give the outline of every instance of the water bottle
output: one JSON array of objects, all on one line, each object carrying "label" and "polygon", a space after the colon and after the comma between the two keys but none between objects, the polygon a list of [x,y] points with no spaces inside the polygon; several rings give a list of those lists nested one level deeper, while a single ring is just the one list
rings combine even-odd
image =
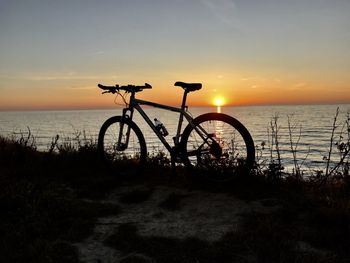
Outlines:
[{"label": "water bottle", "polygon": [[154,122],[155,126],[157,131],[163,136],[165,137],[166,136],[169,134],[167,130],[163,124],[157,119],[155,117]]}]

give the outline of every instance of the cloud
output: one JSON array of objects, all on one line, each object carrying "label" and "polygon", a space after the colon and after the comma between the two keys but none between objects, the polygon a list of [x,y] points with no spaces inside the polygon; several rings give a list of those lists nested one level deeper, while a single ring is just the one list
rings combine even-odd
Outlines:
[{"label": "cloud", "polygon": [[289,89],[289,90],[296,91],[301,90],[308,85],[306,84],[308,83],[302,82],[298,82],[300,83],[296,83],[292,85]]},{"label": "cloud", "polygon": [[307,84],[304,82],[299,82],[301,83],[297,83],[292,87],[297,88],[301,88],[306,86]]},{"label": "cloud", "polygon": [[[269,77],[259,76],[249,76],[251,77],[247,76],[249,77],[244,77],[239,80],[244,81],[250,81],[254,82],[263,83],[267,82],[272,81],[272,79],[268,78]],[[273,81],[277,82],[276,81],[276,80],[273,80]]]},{"label": "cloud", "polygon": [[105,54],[105,51],[100,50],[98,51],[92,52],[91,55],[93,56],[97,56]]}]

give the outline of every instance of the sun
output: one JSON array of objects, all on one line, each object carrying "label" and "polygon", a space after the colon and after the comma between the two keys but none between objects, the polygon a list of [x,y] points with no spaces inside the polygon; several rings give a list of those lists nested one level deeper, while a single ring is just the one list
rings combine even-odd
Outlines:
[{"label": "sun", "polygon": [[219,96],[220,97],[215,97],[213,100],[213,104],[218,107],[223,106],[225,103],[225,99],[223,97]]}]

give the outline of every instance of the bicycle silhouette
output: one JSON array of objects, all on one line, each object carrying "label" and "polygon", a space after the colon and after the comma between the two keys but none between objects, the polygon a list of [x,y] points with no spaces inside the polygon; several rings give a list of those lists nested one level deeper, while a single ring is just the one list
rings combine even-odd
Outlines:
[{"label": "bicycle silhouette", "polygon": [[[126,106],[122,111],[122,115],[112,117],[105,121],[100,130],[98,140],[98,150],[100,155],[112,169],[122,173],[128,173],[141,170],[147,161],[148,154],[145,139],[141,130],[133,120],[135,108],[170,153],[172,167],[174,168],[176,163],[183,163],[187,169],[214,181],[228,181],[239,173],[248,174],[253,165],[255,158],[254,142],[249,132],[241,122],[231,116],[221,113],[207,113],[194,118],[190,114],[186,105],[187,94],[201,89],[202,83],[192,83],[176,82],[175,85],[184,88],[182,103],[180,108],[169,106],[135,98],[136,93],[153,87],[148,84],[141,86],[132,85],[120,86],[105,86],[98,83],[98,87],[105,91],[101,94],[108,93],[116,94],[121,96]],[[164,137],[167,133],[159,122],[154,124],[142,108],[141,104],[179,113],[177,131],[174,137],[172,147]],[[188,123],[186,127],[182,129],[184,118]],[[130,95],[128,103],[126,99],[126,95]]]}]

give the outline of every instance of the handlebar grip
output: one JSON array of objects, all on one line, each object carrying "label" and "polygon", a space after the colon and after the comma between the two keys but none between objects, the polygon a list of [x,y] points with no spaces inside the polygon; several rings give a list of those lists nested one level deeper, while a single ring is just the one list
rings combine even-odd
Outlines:
[{"label": "handlebar grip", "polygon": [[110,93],[114,94],[118,91],[116,90],[119,90],[119,85],[113,86],[105,86],[101,84],[97,84],[99,85],[97,86],[103,90],[105,91],[101,93],[103,94],[108,93]]},{"label": "handlebar grip", "polygon": [[116,87],[111,86],[107,86],[100,84],[98,84],[98,87],[104,90],[109,90],[114,88]]},{"label": "handlebar grip", "polygon": [[119,85],[111,86],[107,86],[100,84],[98,84],[98,87],[101,88],[101,89],[107,91],[102,93],[102,94],[110,92],[114,94],[119,89]]},{"label": "handlebar grip", "polygon": [[152,86],[150,84],[146,83],[145,82],[145,86],[142,88],[147,89],[152,89]]}]

